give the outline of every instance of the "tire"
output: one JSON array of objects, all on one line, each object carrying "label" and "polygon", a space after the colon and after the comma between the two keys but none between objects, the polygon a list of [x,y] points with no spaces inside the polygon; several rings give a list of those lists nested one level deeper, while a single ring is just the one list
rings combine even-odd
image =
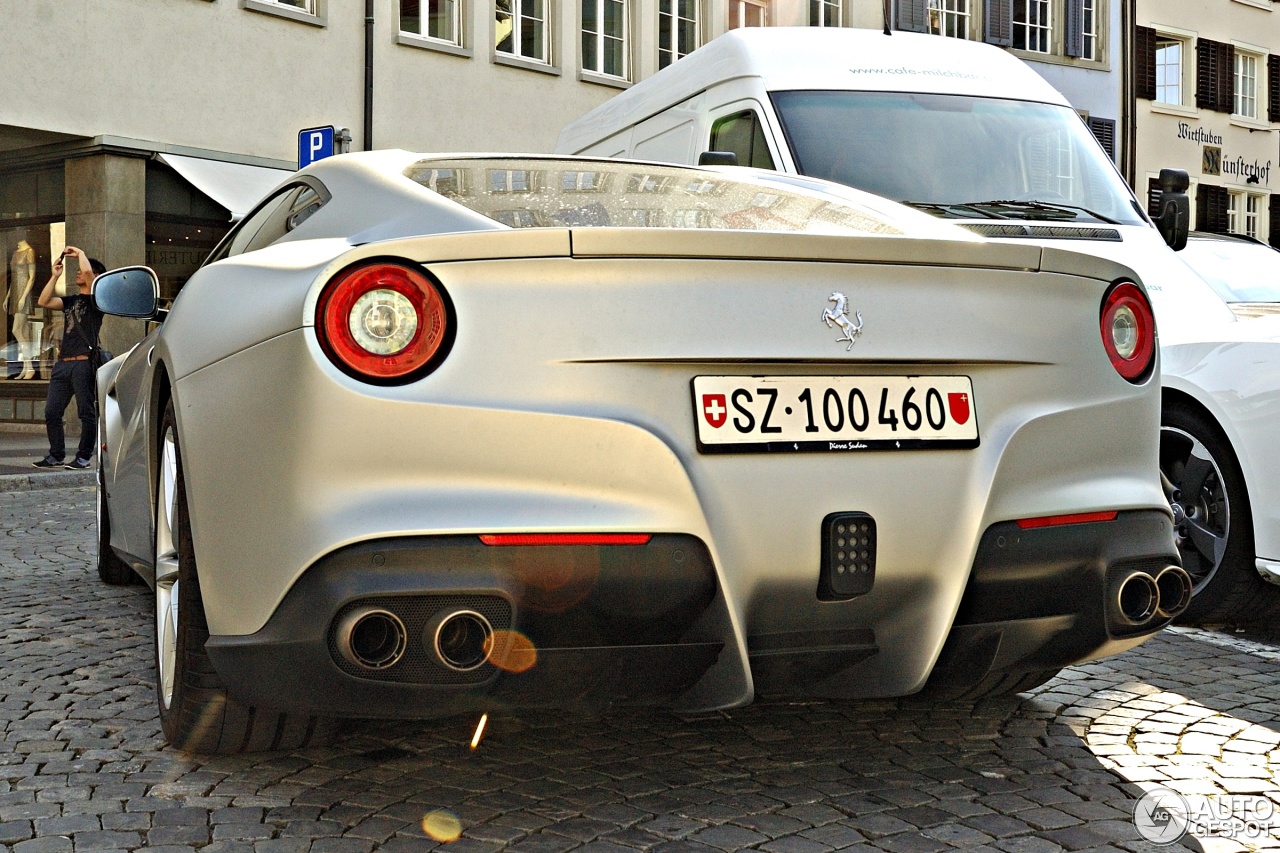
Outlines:
[{"label": "tire", "polygon": [[99,454],[97,497],[97,519],[98,547],[96,560],[98,575],[103,582],[110,585],[126,585],[138,583],[142,580],[125,561],[119,558],[110,545],[110,517],[104,489],[105,479],[101,466],[101,459]]},{"label": "tire", "polygon": [[157,471],[155,527],[155,616],[156,690],[162,729],[169,743],[182,751],[207,754],[225,754],[294,748],[327,743],[337,731],[337,721],[281,712],[277,710],[245,705],[230,697],[204,648],[209,635],[199,582],[173,404],[170,400],[161,422]]},{"label": "tire", "polygon": [[1193,624],[1235,624],[1263,619],[1269,620],[1280,614],[1280,591],[1265,582],[1256,572],[1251,511],[1247,490],[1233,450],[1218,425],[1192,405],[1179,401],[1166,404],[1162,413],[1160,448],[1160,470],[1167,497],[1174,514],[1177,543],[1183,566],[1193,578],[1192,601],[1178,621]]}]

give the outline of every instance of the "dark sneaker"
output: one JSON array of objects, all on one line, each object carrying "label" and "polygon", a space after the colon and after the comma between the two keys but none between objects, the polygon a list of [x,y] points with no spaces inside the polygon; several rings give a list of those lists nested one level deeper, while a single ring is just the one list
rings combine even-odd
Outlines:
[{"label": "dark sneaker", "polygon": [[82,458],[77,456],[72,462],[66,464],[65,467],[72,470],[84,470],[90,468],[91,464],[90,460]]},{"label": "dark sneaker", "polygon": [[33,463],[34,467],[47,469],[56,468],[60,468],[64,466],[63,460],[56,458],[51,455],[49,455],[44,458]]}]

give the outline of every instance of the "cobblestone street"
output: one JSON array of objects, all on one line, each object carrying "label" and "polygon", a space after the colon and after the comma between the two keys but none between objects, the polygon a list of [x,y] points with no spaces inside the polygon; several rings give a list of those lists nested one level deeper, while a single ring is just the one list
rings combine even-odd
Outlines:
[{"label": "cobblestone street", "polygon": [[[1121,657],[1071,669],[1029,697],[979,703],[924,704],[916,701],[761,703],[732,712],[696,717],[627,709],[602,717],[493,708],[479,748],[469,747],[478,720],[349,723],[333,747],[212,759],[187,756],[163,746],[152,684],[150,591],[144,586],[106,587],[92,570],[94,490],[82,487],[0,493],[0,710],[6,747],[0,755],[0,846],[18,853],[107,850],[363,853],[367,851],[760,850],[788,853],[847,849],[869,853],[1124,851],[1161,849],[1140,839],[1132,819],[1135,800],[1157,782],[1184,794],[1260,794],[1280,803],[1280,645],[1238,634],[1175,629]],[[1213,851],[1280,848],[1279,817],[1260,838],[1183,840],[1185,846]]]}]

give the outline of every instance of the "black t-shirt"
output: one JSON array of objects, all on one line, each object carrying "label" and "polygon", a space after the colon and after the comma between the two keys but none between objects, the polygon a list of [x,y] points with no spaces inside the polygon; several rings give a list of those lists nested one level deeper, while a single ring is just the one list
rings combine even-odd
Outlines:
[{"label": "black t-shirt", "polygon": [[62,296],[65,324],[60,357],[65,358],[81,355],[88,355],[93,347],[98,343],[101,326],[104,315],[95,306],[91,296],[83,295]]}]

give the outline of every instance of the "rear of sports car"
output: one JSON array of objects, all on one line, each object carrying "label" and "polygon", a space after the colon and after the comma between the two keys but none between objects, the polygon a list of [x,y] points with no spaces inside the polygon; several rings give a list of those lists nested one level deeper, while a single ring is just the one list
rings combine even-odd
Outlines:
[{"label": "rear of sports car", "polygon": [[[177,377],[172,390],[211,661],[233,697],[247,704],[336,716],[426,717],[511,706],[637,703],[701,710],[742,705],[758,694],[882,698],[929,689],[943,696],[1020,689],[1074,663],[1126,649],[1155,633],[1186,606],[1190,582],[1178,567],[1169,512],[1157,479],[1158,369],[1154,326],[1142,286],[1125,267],[1065,251],[964,240],[770,233],[692,228],[586,227],[610,211],[583,208],[560,228],[490,209],[488,215],[545,226],[385,241],[349,249],[309,271],[298,247],[281,246],[244,257],[260,290],[275,276],[309,277],[301,324]],[[189,319],[234,293],[212,286],[183,293]],[[742,215],[771,225],[770,199],[757,197]]]}]

